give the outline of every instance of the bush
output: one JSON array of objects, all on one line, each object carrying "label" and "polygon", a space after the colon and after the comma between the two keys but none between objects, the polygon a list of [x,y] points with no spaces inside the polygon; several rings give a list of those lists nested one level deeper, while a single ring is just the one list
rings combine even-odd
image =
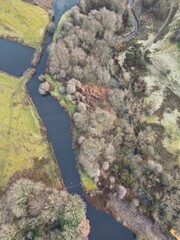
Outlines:
[{"label": "bush", "polygon": [[55,30],[56,27],[55,26],[54,22],[51,21],[48,25],[47,28],[47,30],[49,34],[53,34]]},{"label": "bush", "polygon": [[82,112],[86,111],[86,106],[83,102],[79,102],[77,106],[77,110],[78,112]]},{"label": "bush", "polygon": [[117,193],[117,197],[120,199],[123,199],[125,196],[127,192],[126,188],[124,186],[120,185],[118,185],[116,189]]},{"label": "bush", "polygon": [[80,230],[78,227],[81,222],[86,218],[85,213],[86,209],[85,205],[81,199],[78,195],[73,195],[75,196],[69,196],[68,202],[70,203],[68,204],[61,208],[61,209],[59,212],[59,219],[61,234],[64,240],[74,240],[74,239],[79,237],[80,235]]},{"label": "bush", "polygon": [[99,176],[100,174],[100,168],[99,161],[98,161],[102,153],[102,151],[104,148],[104,142],[105,141],[94,138],[87,138],[89,139],[85,139],[81,145],[81,147],[79,157],[79,161],[83,168],[87,173],[90,177],[94,178]]},{"label": "bush", "polygon": [[116,89],[114,90],[109,94],[108,98],[111,105],[116,112],[119,112],[122,107],[123,109],[124,101],[124,92],[122,90]]},{"label": "bush", "polygon": [[87,131],[88,127],[88,117],[86,112],[82,112],[78,113],[76,112],[73,116],[73,120],[75,124],[75,125],[79,130],[83,132]]}]

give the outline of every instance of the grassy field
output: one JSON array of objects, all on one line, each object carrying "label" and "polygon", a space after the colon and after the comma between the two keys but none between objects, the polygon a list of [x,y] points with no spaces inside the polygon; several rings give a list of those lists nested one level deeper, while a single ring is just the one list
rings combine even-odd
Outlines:
[{"label": "grassy field", "polygon": [[30,99],[24,88],[24,84],[27,80],[27,75],[19,79],[12,76],[7,75],[4,73],[0,72],[0,113],[1,111],[0,120],[1,125],[0,134],[0,147],[1,151],[0,160],[0,188],[4,187],[12,176],[17,172],[24,177],[32,178],[30,179],[37,181],[41,180],[51,184],[57,184],[57,181],[59,174],[54,156],[51,153],[51,149],[46,137],[45,131],[34,109]]},{"label": "grassy field", "polygon": [[42,43],[43,38],[45,33],[45,28],[47,25],[49,21],[48,13],[43,9],[37,6],[34,6],[30,4],[24,2],[20,0],[0,0],[0,37],[13,39],[14,40],[20,42],[24,44],[32,47],[36,47],[36,45]]}]

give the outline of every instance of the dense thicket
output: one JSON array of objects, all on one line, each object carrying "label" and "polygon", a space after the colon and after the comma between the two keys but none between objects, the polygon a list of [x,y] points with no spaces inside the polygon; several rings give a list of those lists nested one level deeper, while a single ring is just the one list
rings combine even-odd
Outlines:
[{"label": "dense thicket", "polygon": [[84,203],[80,197],[76,195],[71,196],[68,192],[47,187],[42,183],[36,183],[30,180],[21,178],[8,189],[4,197],[0,201],[0,219],[1,223],[0,230],[0,239],[27,239],[58,240],[65,240],[84,239],[89,233],[89,224],[86,218],[85,212],[87,211]]},{"label": "dense thicket", "polygon": [[[110,86],[112,85],[110,72],[108,69],[109,58],[111,51],[110,44],[115,34],[119,33],[121,29],[121,22],[122,24],[121,16],[124,9],[121,7],[118,11],[117,15],[113,10],[113,6],[115,5],[121,6],[124,1],[116,1],[108,2],[104,5],[103,1],[81,1],[80,7],[73,8],[71,18],[63,24],[62,30],[56,42],[51,45],[49,49],[49,71],[54,78],[59,81],[62,80],[66,81],[72,78],[75,78],[84,83],[86,82],[90,83],[99,83]],[[87,15],[82,13],[82,6],[90,7],[91,11]],[[95,5],[96,9],[91,7]],[[112,6],[111,8],[107,6]]]},{"label": "dense thicket", "polygon": [[142,4],[145,9],[148,10],[149,13],[153,14],[156,18],[156,19],[160,21],[164,20],[167,16],[170,8],[170,1],[168,0],[142,0]]},{"label": "dense thicket", "polygon": [[116,13],[121,13],[124,7],[124,1],[120,0],[110,0],[112,1],[106,0],[100,0],[102,1],[96,0],[82,0],[80,3],[80,8],[81,12],[86,13],[86,14],[90,12],[93,9],[99,10],[104,7],[107,7],[105,8],[111,11],[114,11]]}]

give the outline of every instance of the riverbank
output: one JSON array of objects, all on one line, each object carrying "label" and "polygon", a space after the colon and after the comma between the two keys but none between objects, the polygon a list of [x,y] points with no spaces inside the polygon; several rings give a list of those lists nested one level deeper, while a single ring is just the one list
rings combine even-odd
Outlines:
[{"label": "riverbank", "polygon": [[[77,106],[70,101],[66,100],[66,95],[62,93],[60,93],[59,88],[62,86],[61,83],[58,83],[53,80],[50,75],[46,74],[45,77],[46,81],[50,84],[50,94],[57,100],[61,107],[63,107],[67,114],[68,114],[70,123],[71,123],[71,131],[73,147],[76,152],[76,150],[78,151],[76,147],[77,147],[76,143],[77,143],[79,135],[78,133],[78,129],[77,128],[76,129],[72,120],[73,114],[76,112]],[[81,177],[82,184],[85,190],[85,191],[89,192],[90,191],[94,191],[98,189],[98,188],[97,184],[93,181],[93,179],[89,177],[87,173],[80,167],[78,167],[78,170]]]}]

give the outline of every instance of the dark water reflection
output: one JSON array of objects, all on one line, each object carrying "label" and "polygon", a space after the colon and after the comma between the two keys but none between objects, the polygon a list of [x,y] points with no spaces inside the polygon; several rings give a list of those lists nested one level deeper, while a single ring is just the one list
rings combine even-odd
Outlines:
[{"label": "dark water reflection", "polygon": [[[27,89],[44,124],[47,130],[48,134],[48,138],[52,145],[59,165],[64,183],[70,193],[77,193],[81,195],[85,201],[84,197],[84,193],[82,188],[80,184],[80,178],[76,166],[75,156],[72,149],[71,130],[70,122],[68,117],[63,108],[59,104],[53,97],[49,95],[45,97],[41,96],[38,92],[39,83],[38,76],[43,73],[46,67],[47,60],[48,56],[47,49],[52,40],[50,35],[46,39],[43,54],[40,62],[36,69],[36,73],[31,80],[27,83]],[[87,202],[87,217],[89,218],[91,226],[91,233],[89,239],[92,240],[131,240],[135,239],[133,233],[119,223],[112,217],[103,212],[96,209],[90,204]],[[25,58],[30,64],[30,56],[28,52],[24,52],[23,57],[21,54],[16,56],[19,59],[18,64],[15,59],[9,62],[8,57],[10,57],[8,53],[8,44],[12,44],[7,40],[6,57],[6,62],[3,64],[8,67],[5,69],[0,67],[0,69],[12,73],[11,66],[13,66],[13,74],[19,76],[20,73],[18,69],[19,62],[23,63]],[[55,22],[57,23],[59,18],[62,14],[66,10],[79,2],[78,0],[55,0],[53,6],[55,13]],[[13,48],[18,48],[14,51],[18,50],[19,46],[13,44]],[[2,61],[0,54],[0,61]],[[29,64],[26,66],[29,67]]]}]

